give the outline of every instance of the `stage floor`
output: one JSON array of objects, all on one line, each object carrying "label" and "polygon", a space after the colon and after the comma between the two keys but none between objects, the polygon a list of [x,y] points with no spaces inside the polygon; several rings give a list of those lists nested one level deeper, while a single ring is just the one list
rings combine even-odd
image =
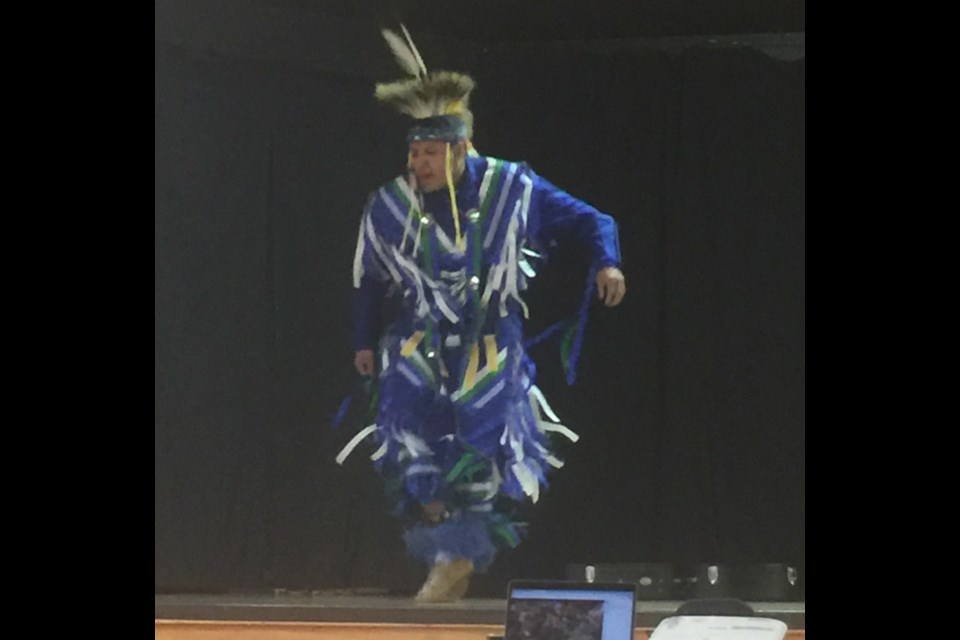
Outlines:
[{"label": "stage floor", "polygon": [[[280,590],[273,593],[188,594],[155,594],[155,619],[160,620],[248,621],[407,624],[430,625],[502,625],[506,616],[506,601],[501,599],[468,598],[458,603],[442,604],[418,604],[410,597],[393,597],[377,595],[332,595],[321,593],[293,593]],[[757,615],[783,620],[790,629],[805,629],[805,602],[749,602]],[[653,628],[663,619],[670,616],[683,603],[679,601],[638,601],[636,609],[636,627]]]}]

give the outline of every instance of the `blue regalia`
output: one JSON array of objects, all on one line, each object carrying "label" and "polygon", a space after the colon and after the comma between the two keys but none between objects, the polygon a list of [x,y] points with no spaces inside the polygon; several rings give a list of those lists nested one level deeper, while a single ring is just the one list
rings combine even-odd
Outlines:
[{"label": "blue regalia", "polygon": [[[577,243],[590,251],[591,267],[580,316],[561,326],[566,332],[568,380],[572,379],[596,269],[621,265],[615,220],[555,187],[525,164],[479,155],[471,146],[461,173],[455,181],[448,170],[449,188],[423,194],[412,174],[399,176],[370,194],[362,216],[354,262],[353,349],[374,349],[377,365],[374,422],[358,432],[336,458],[341,463],[362,440],[369,443],[370,458],[386,482],[397,515],[406,519],[405,542],[410,553],[430,565],[451,558],[468,558],[477,572],[486,570],[499,547],[518,545],[524,526],[514,519],[514,506],[537,501],[551,471],[563,466],[550,441],[561,436],[576,442],[578,436],[558,419],[536,383],[536,369],[525,348],[524,319],[530,314],[523,297],[536,260],[556,243]],[[473,119],[466,105],[473,82],[461,74],[425,74],[378,90],[377,97],[416,117],[407,140],[469,141]],[[399,299],[399,311],[386,328],[376,325],[383,299],[392,295]],[[447,505],[442,522],[425,522],[418,518],[422,506],[437,500]],[[419,111],[410,86],[430,98],[427,112]]]}]

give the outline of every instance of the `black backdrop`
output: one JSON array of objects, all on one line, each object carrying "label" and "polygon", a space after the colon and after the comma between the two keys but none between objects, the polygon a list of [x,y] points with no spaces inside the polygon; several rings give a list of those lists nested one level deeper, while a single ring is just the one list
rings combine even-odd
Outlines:
[{"label": "black backdrop", "polygon": [[[564,423],[582,435],[579,444],[560,446],[567,462],[529,517],[530,535],[518,549],[504,554],[474,588],[477,595],[500,595],[510,577],[561,577],[568,562],[804,562],[804,60],[779,60],[751,47],[691,45],[669,48],[617,42],[537,47],[514,43],[456,48],[443,41],[437,65],[466,69],[475,76],[476,145],[483,153],[525,161],[560,186],[618,218],[629,295],[618,309],[593,308],[577,385],[565,387],[554,346],[536,349],[542,387]],[[322,52],[311,59],[206,49],[158,38],[156,49],[156,264],[155,582],[157,590],[382,587],[402,592],[415,590],[424,572],[404,558],[398,527],[385,512],[376,477],[359,449],[341,468],[332,459],[353,430],[331,431],[330,418],[353,384],[348,317],[351,266],[359,212],[368,190],[399,171],[405,158],[401,121],[371,100],[372,82],[396,76],[371,21],[362,64],[334,64]],[[579,254],[564,252],[540,274],[529,296],[534,330],[575,304],[583,282]]]}]

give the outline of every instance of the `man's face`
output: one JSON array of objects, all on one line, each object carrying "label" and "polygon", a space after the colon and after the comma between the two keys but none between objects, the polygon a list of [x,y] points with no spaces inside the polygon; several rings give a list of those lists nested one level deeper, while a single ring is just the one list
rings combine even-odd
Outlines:
[{"label": "man's face", "polygon": [[[431,192],[446,187],[446,178],[445,161],[447,145],[441,141],[428,140],[411,142],[409,149],[411,166],[415,174],[419,189],[425,192]],[[455,178],[459,172],[455,154],[453,170]],[[461,145],[457,144],[451,149],[455,150]]]}]

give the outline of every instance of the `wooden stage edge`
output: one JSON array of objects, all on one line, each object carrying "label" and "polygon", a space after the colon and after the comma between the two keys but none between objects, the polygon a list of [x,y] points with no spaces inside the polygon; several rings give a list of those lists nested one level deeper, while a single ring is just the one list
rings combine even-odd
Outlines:
[{"label": "wooden stage edge", "polygon": [[[502,635],[507,602],[502,599],[468,598],[456,603],[417,603],[410,597],[346,594],[296,594],[284,592],[267,593],[252,592],[213,594],[155,594],[155,640],[361,640],[487,640],[488,636]],[[758,616],[780,619],[788,625],[789,640],[803,640],[805,636],[805,602],[749,602]],[[660,621],[673,614],[682,603],[678,601],[640,601],[636,603],[634,640],[647,640]]]},{"label": "wooden stage edge", "polygon": [[[373,623],[294,622],[175,620],[156,619],[155,624],[155,640],[233,640],[237,639],[260,640],[485,640],[489,634],[503,634],[503,625],[471,624],[397,624]],[[648,640],[652,629],[636,628],[633,640]],[[804,640],[806,631],[790,629],[787,635],[788,640]]]}]

